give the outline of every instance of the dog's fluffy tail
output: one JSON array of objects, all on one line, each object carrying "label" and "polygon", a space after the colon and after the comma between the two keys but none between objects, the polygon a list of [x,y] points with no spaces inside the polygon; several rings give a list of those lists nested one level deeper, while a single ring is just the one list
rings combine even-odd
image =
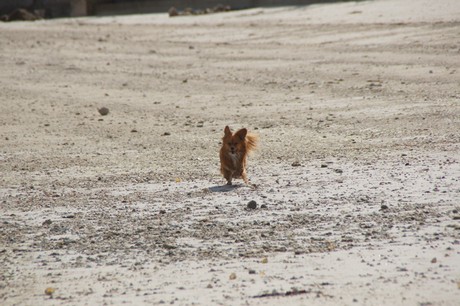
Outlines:
[{"label": "dog's fluffy tail", "polygon": [[246,148],[248,152],[249,153],[250,153],[257,149],[257,147],[259,139],[258,135],[250,133],[249,132],[246,136]]}]

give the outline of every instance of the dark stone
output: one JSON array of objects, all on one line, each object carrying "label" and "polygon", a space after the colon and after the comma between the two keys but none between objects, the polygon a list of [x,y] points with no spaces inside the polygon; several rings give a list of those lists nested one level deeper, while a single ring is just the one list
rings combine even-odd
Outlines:
[{"label": "dark stone", "polygon": [[249,209],[256,209],[257,207],[257,202],[253,200],[252,200],[248,202],[247,207]]},{"label": "dark stone", "polygon": [[108,114],[109,113],[109,109],[107,107],[103,107],[99,109],[98,108],[98,113],[99,111],[100,115],[104,116]]}]

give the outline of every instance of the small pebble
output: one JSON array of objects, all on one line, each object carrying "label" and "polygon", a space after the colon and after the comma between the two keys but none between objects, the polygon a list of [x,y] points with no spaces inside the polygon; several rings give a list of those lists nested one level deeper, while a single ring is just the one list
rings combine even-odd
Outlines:
[{"label": "small pebble", "polygon": [[235,280],[237,277],[235,273],[231,273],[229,277],[230,280]]},{"label": "small pebble", "polygon": [[257,207],[257,202],[253,200],[252,200],[248,202],[247,207],[249,209],[256,209]]},{"label": "small pebble", "polygon": [[103,108],[99,108],[98,110],[100,114],[100,115],[104,116],[108,114],[109,113],[109,109],[106,107],[101,107]]},{"label": "small pebble", "polygon": [[46,295],[51,296],[52,296],[55,291],[55,289],[51,287],[47,287],[49,288],[46,288],[44,292],[45,292]]}]

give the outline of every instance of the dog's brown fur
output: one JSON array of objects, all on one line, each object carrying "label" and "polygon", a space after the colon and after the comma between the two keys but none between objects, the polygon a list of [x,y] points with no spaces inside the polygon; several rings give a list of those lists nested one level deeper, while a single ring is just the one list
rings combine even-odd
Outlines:
[{"label": "dog's brown fur", "polygon": [[232,178],[242,178],[246,184],[249,184],[246,171],[247,159],[248,154],[256,149],[258,140],[258,136],[254,134],[248,133],[247,129],[243,128],[234,133],[232,133],[230,129],[227,125],[224,130],[224,136],[222,139],[222,146],[220,150],[221,173],[227,181],[227,185],[232,185]]}]

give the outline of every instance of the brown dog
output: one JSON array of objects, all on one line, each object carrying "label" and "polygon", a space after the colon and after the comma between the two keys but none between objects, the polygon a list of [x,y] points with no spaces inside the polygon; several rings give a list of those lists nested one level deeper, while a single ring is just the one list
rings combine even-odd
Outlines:
[{"label": "brown dog", "polygon": [[222,139],[222,146],[220,151],[221,173],[227,181],[227,185],[232,185],[232,178],[242,178],[246,184],[249,184],[246,171],[247,157],[250,152],[256,149],[258,138],[258,136],[253,134],[248,133],[246,128],[242,128],[233,134],[227,125],[224,130],[224,136]]}]

